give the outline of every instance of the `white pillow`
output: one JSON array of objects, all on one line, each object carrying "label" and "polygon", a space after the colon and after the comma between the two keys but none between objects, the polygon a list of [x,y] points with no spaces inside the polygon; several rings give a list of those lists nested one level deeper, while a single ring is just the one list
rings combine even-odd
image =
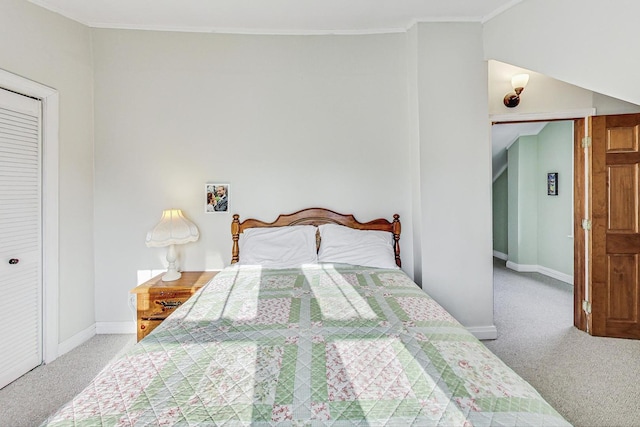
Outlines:
[{"label": "white pillow", "polygon": [[247,229],[240,235],[239,248],[239,264],[246,265],[261,265],[267,268],[291,268],[298,267],[303,264],[317,263],[316,238],[317,227],[310,225],[252,228]]},{"label": "white pillow", "polygon": [[393,247],[393,237],[391,232],[371,230],[359,230],[335,224],[324,224],[319,226],[321,241],[318,256],[318,262],[342,263],[380,268],[399,268],[395,261],[395,255]]}]

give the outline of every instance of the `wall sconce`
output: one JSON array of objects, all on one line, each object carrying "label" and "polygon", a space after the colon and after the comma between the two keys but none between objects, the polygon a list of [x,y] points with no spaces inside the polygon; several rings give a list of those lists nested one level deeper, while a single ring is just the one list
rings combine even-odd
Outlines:
[{"label": "wall sconce", "polygon": [[199,232],[196,226],[184,216],[181,210],[177,209],[163,210],[161,221],[147,234],[146,241],[147,247],[162,247],[169,246],[167,254],[168,270],[162,277],[162,281],[173,281],[181,278],[181,273],[177,271],[175,262],[177,257],[175,246],[177,244],[183,244],[196,241],[199,237]]},{"label": "wall sconce", "polygon": [[527,84],[529,79],[529,74],[520,74],[512,76],[511,83],[515,93],[511,92],[504,96],[504,105],[509,108],[513,108],[519,105],[521,92],[523,91]]}]

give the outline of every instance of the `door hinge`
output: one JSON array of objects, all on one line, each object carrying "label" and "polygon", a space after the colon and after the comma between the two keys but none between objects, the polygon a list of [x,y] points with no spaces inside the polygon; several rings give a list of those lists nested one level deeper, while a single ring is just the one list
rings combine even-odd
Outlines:
[{"label": "door hinge", "polygon": [[590,318],[592,311],[592,309],[591,302],[587,300],[582,300],[582,309],[586,316],[585,323],[585,328],[587,333],[590,334]]},{"label": "door hinge", "polygon": [[583,219],[582,222],[582,228],[585,230],[591,230],[592,226],[592,221],[589,219]]},{"label": "door hinge", "polygon": [[589,136],[585,136],[587,137],[582,138],[582,148],[586,148],[591,147],[592,143],[592,138]]}]

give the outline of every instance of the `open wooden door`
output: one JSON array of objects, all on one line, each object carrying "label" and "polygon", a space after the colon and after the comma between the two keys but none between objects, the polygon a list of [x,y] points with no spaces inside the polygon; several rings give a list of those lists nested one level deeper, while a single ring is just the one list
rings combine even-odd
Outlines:
[{"label": "open wooden door", "polygon": [[[579,284],[576,279],[576,309],[575,324],[582,330],[584,325],[592,335],[640,339],[640,113],[611,116],[597,116],[587,119],[587,125],[583,128],[591,132],[591,148],[583,153],[587,170],[583,180],[579,178],[580,168],[576,168],[577,181],[582,181],[586,202],[582,204],[585,219],[591,219],[590,239],[581,242],[576,228],[576,266],[583,269],[582,276],[586,276],[586,282]],[[578,250],[582,250],[584,264],[578,266]],[[582,212],[576,211],[576,222]],[[579,249],[578,244],[586,245]],[[588,223],[583,227],[589,229]]]}]

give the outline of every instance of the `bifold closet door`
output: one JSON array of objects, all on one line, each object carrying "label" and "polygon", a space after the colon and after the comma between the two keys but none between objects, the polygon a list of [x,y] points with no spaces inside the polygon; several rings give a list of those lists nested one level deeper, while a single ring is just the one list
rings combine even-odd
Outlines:
[{"label": "bifold closet door", "polygon": [[43,309],[42,284],[41,163],[41,101],[0,89],[0,297],[2,301],[0,316],[0,389],[42,363],[42,313]]}]

